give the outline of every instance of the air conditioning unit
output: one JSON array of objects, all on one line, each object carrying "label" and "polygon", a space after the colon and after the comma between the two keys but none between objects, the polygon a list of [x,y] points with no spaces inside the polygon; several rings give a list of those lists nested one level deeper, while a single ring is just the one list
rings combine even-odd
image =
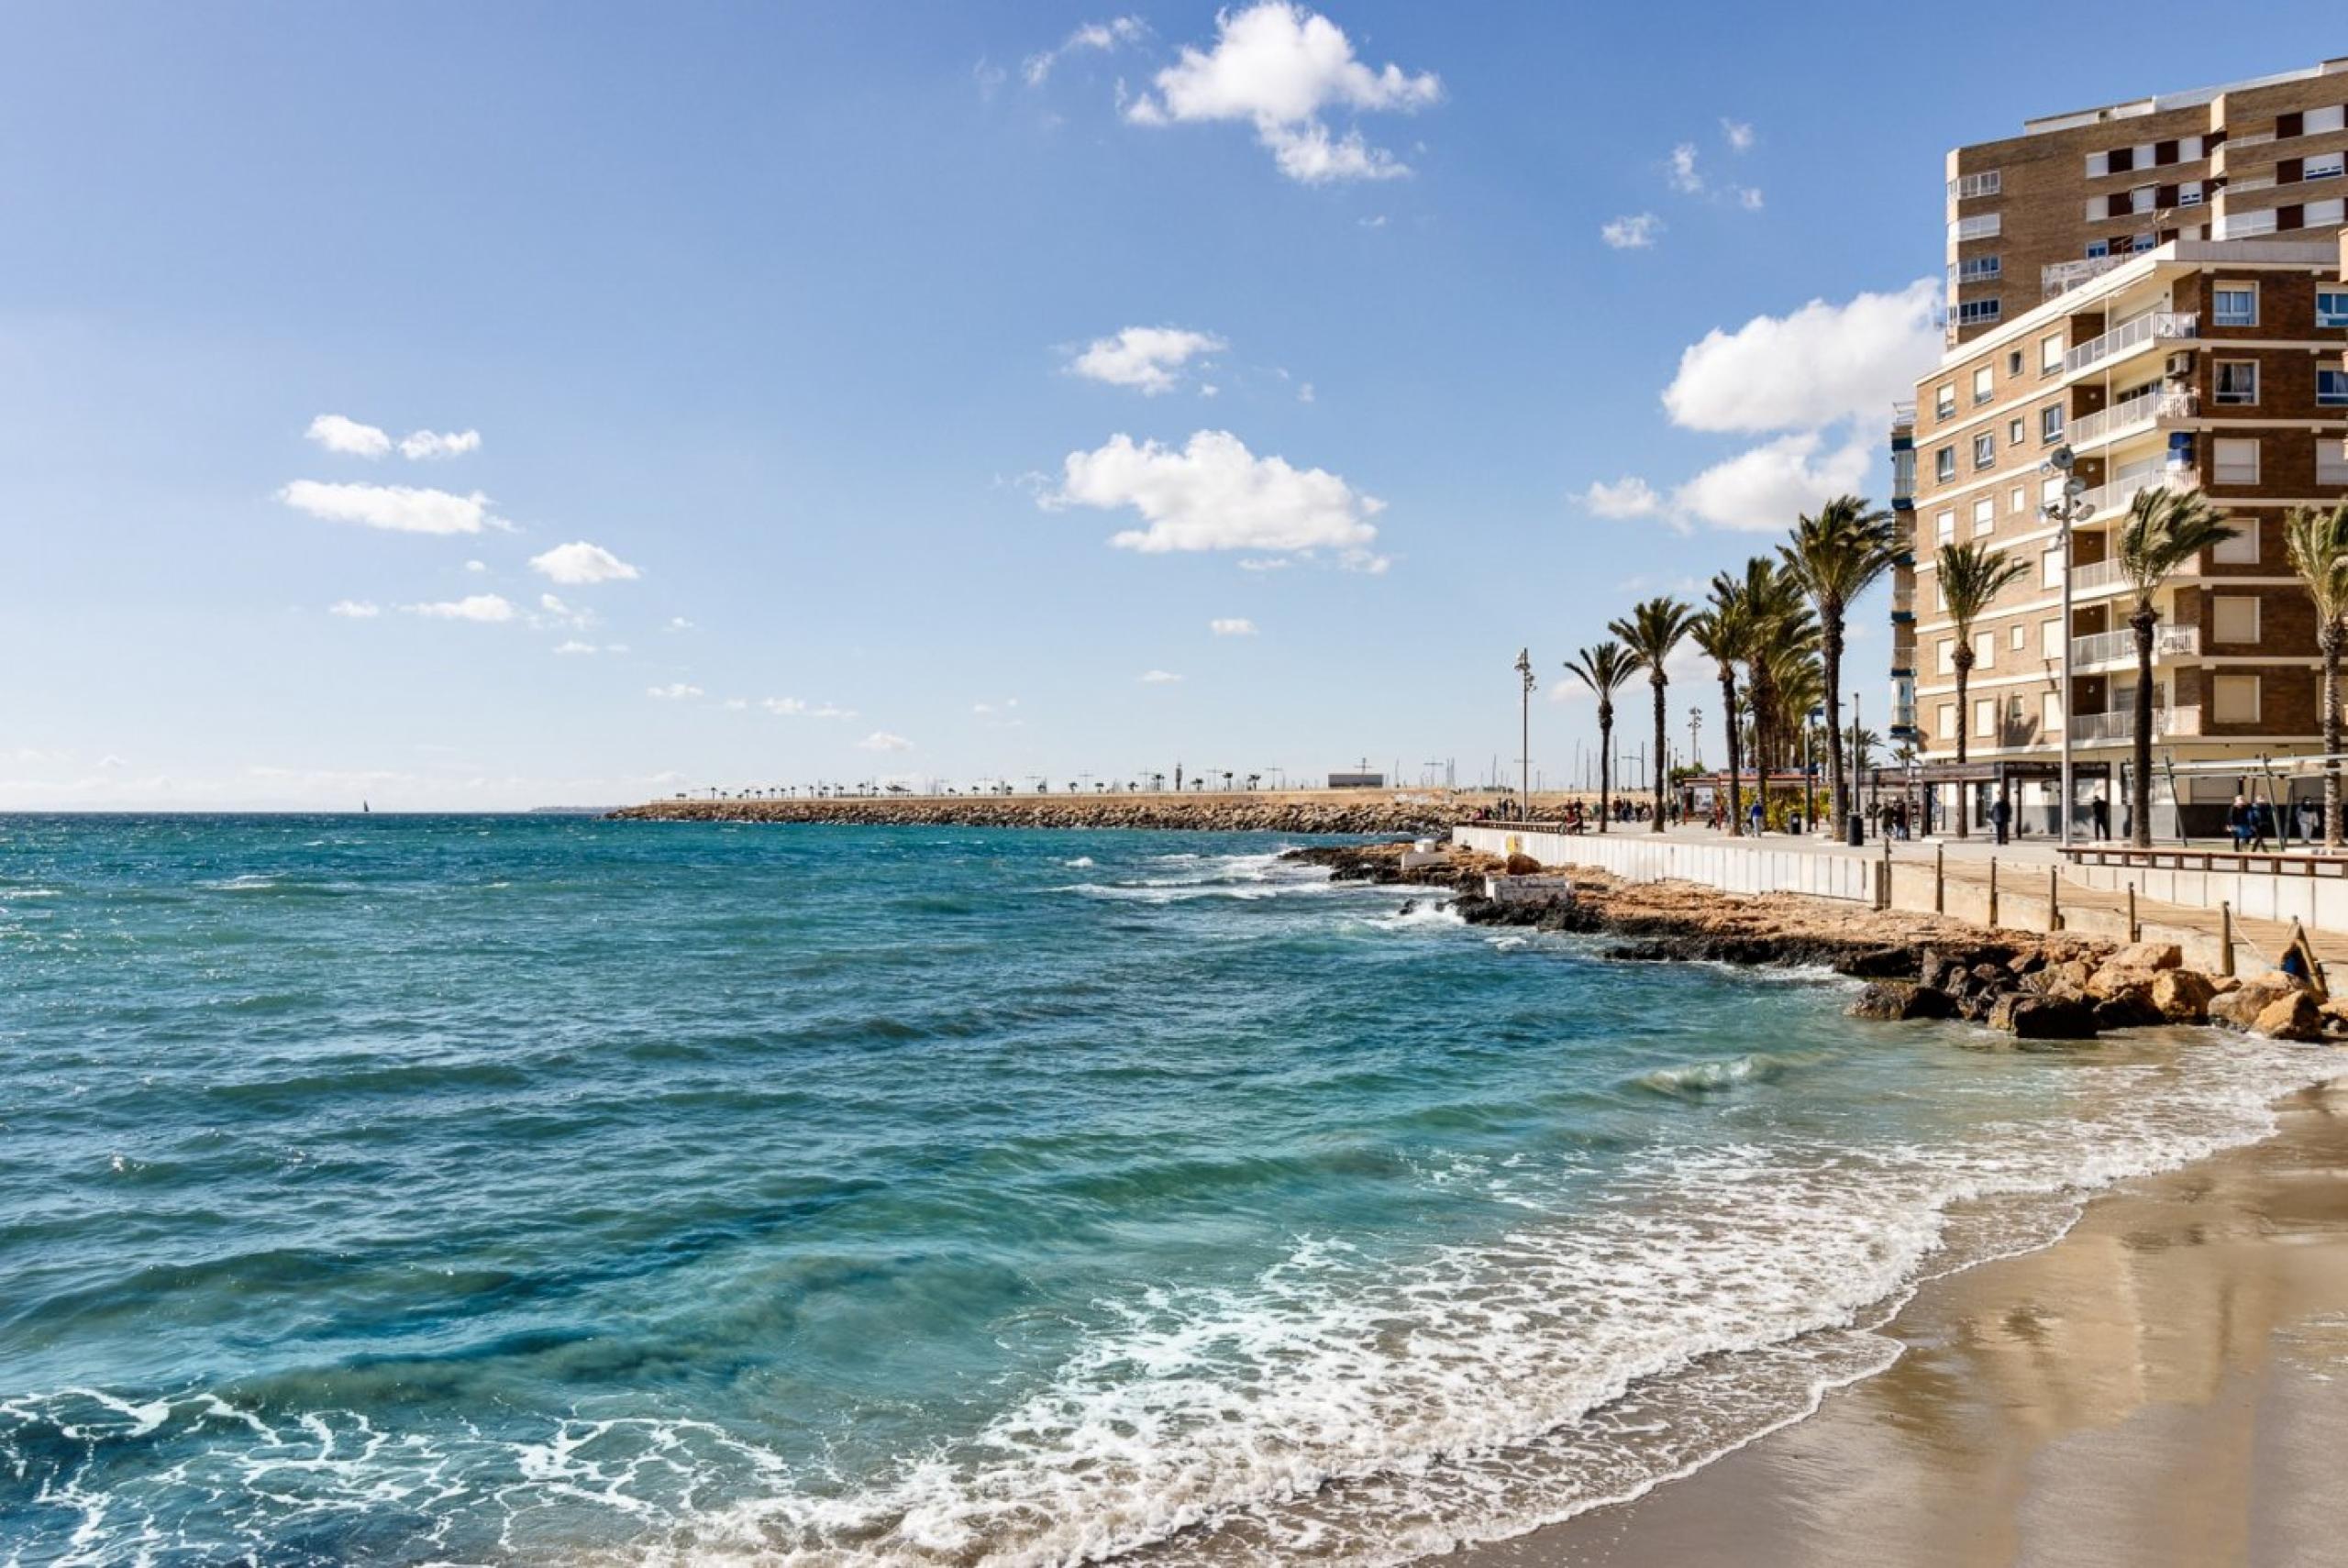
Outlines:
[{"label": "air conditioning unit", "polygon": [[2166,357],[2165,372],[2168,377],[2175,378],[2190,377],[2194,372],[2197,358],[2196,352],[2191,350],[2182,350],[2169,353]]}]

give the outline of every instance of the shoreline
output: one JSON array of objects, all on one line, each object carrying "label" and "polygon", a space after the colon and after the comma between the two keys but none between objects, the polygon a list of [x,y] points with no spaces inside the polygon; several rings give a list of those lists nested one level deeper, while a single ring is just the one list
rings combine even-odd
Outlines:
[{"label": "shoreline", "polygon": [[1899,1347],[1885,1369],[1826,1391],[1814,1408],[1627,1501],[1605,1504],[1527,1533],[1419,1560],[1482,1568],[1982,1568],[2024,1561],[2160,1568],[2325,1562],[2348,1525],[2348,1493],[2331,1483],[2330,1458],[2348,1443],[2348,1082],[2339,1076],[2281,1097],[2268,1136],[2087,1195],[2077,1219],[2050,1242],[1922,1279],[1878,1331]]},{"label": "shoreline", "polygon": [[[605,820],[666,822],[887,826],[937,826],[1107,831],[1267,832],[1304,834],[1373,834],[1445,835],[1452,825],[1471,821],[1493,801],[1435,790],[1326,790],[988,795],[704,800],[648,802],[610,812]],[[1562,796],[1540,798],[1537,810],[1563,803]]]}]

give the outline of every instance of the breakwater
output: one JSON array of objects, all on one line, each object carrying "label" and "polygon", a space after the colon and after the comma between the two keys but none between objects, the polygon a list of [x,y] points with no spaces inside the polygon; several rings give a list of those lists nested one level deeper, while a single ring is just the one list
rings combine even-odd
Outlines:
[{"label": "breakwater", "polygon": [[1101,830],[1153,830],[1335,834],[1441,833],[1476,817],[1477,804],[1456,798],[1340,791],[1277,793],[1129,794],[685,800],[650,802],[613,812],[620,820]]}]

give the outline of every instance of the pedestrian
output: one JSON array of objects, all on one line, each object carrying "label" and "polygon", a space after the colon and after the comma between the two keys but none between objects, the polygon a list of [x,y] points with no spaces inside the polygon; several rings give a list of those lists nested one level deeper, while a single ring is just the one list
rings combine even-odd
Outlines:
[{"label": "pedestrian", "polygon": [[2321,812],[2315,800],[2311,798],[2302,798],[2298,804],[2298,827],[2301,840],[2312,845],[2320,837],[2322,830]]},{"label": "pedestrian", "polygon": [[1757,795],[1748,808],[1747,813],[1752,835],[1758,836],[1763,834],[1766,814],[1763,801]]},{"label": "pedestrian", "polygon": [[2009,830],[2011,820],[2011,811],[2007,796],[2001,791],[1995,799],[1991,812],[1991,818],[1995,830],[1995,841],[2000,845],[2007,844],[2009,837]]},{"label": "pedestrian", "polygon": [[2251,830],[2253,837],[2251,853],[2269,853],[2269,836],[2274,827],[2273,813],[2270,802],[2260,801],[2251,806]]},{"label": "pedestrian", "polygon": [[2099,792],[2091,800],[2090,812],[2093,834],[2096,839],[2105,841],[2110,839],[2110,804],[2104,794]]},{"label": "pedestrian", "polygon": [[2235,852],[2243,851],[2249,840],[2251,826],[2251,813],[2247,799],[2239,792],[2229,806],[2226,818],[2227,826]]}]

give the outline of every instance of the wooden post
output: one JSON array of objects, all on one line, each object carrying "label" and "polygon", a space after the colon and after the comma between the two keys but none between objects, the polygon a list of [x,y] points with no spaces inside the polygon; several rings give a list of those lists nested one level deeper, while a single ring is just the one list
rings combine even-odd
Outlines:
[{"label": "wooden post", "polygon": [[2062,921],[2059,905],[2059,872],[2056,867],[2050,865],[2048,871],[2048,932],[2052,933],[2062,930]]},{"label": "wooden post", "polygon": [[1988,861],[1988,889],[1987,923],[1993,928],[1999,924],[1998,860],[1993,856]]},{"label": "wooden post", "polygon": [[2220,908],[2221,953],[2221,975],[2230,977],[2235,974],[2233,923],[2230,901],[2221,901]]},{"label": "wooden post", "polygon": [[1936,914],[1944,913],[1944,845],[1935,844],[1935,868],[1933,911]]},{"label": "wooden post", "polygon": [[2127,898],[2126,911],[2128,940],[2132,944],[2141,941],[2141,933],[2136,906],[2136,886],[2132,879],[2126,886]]}]

